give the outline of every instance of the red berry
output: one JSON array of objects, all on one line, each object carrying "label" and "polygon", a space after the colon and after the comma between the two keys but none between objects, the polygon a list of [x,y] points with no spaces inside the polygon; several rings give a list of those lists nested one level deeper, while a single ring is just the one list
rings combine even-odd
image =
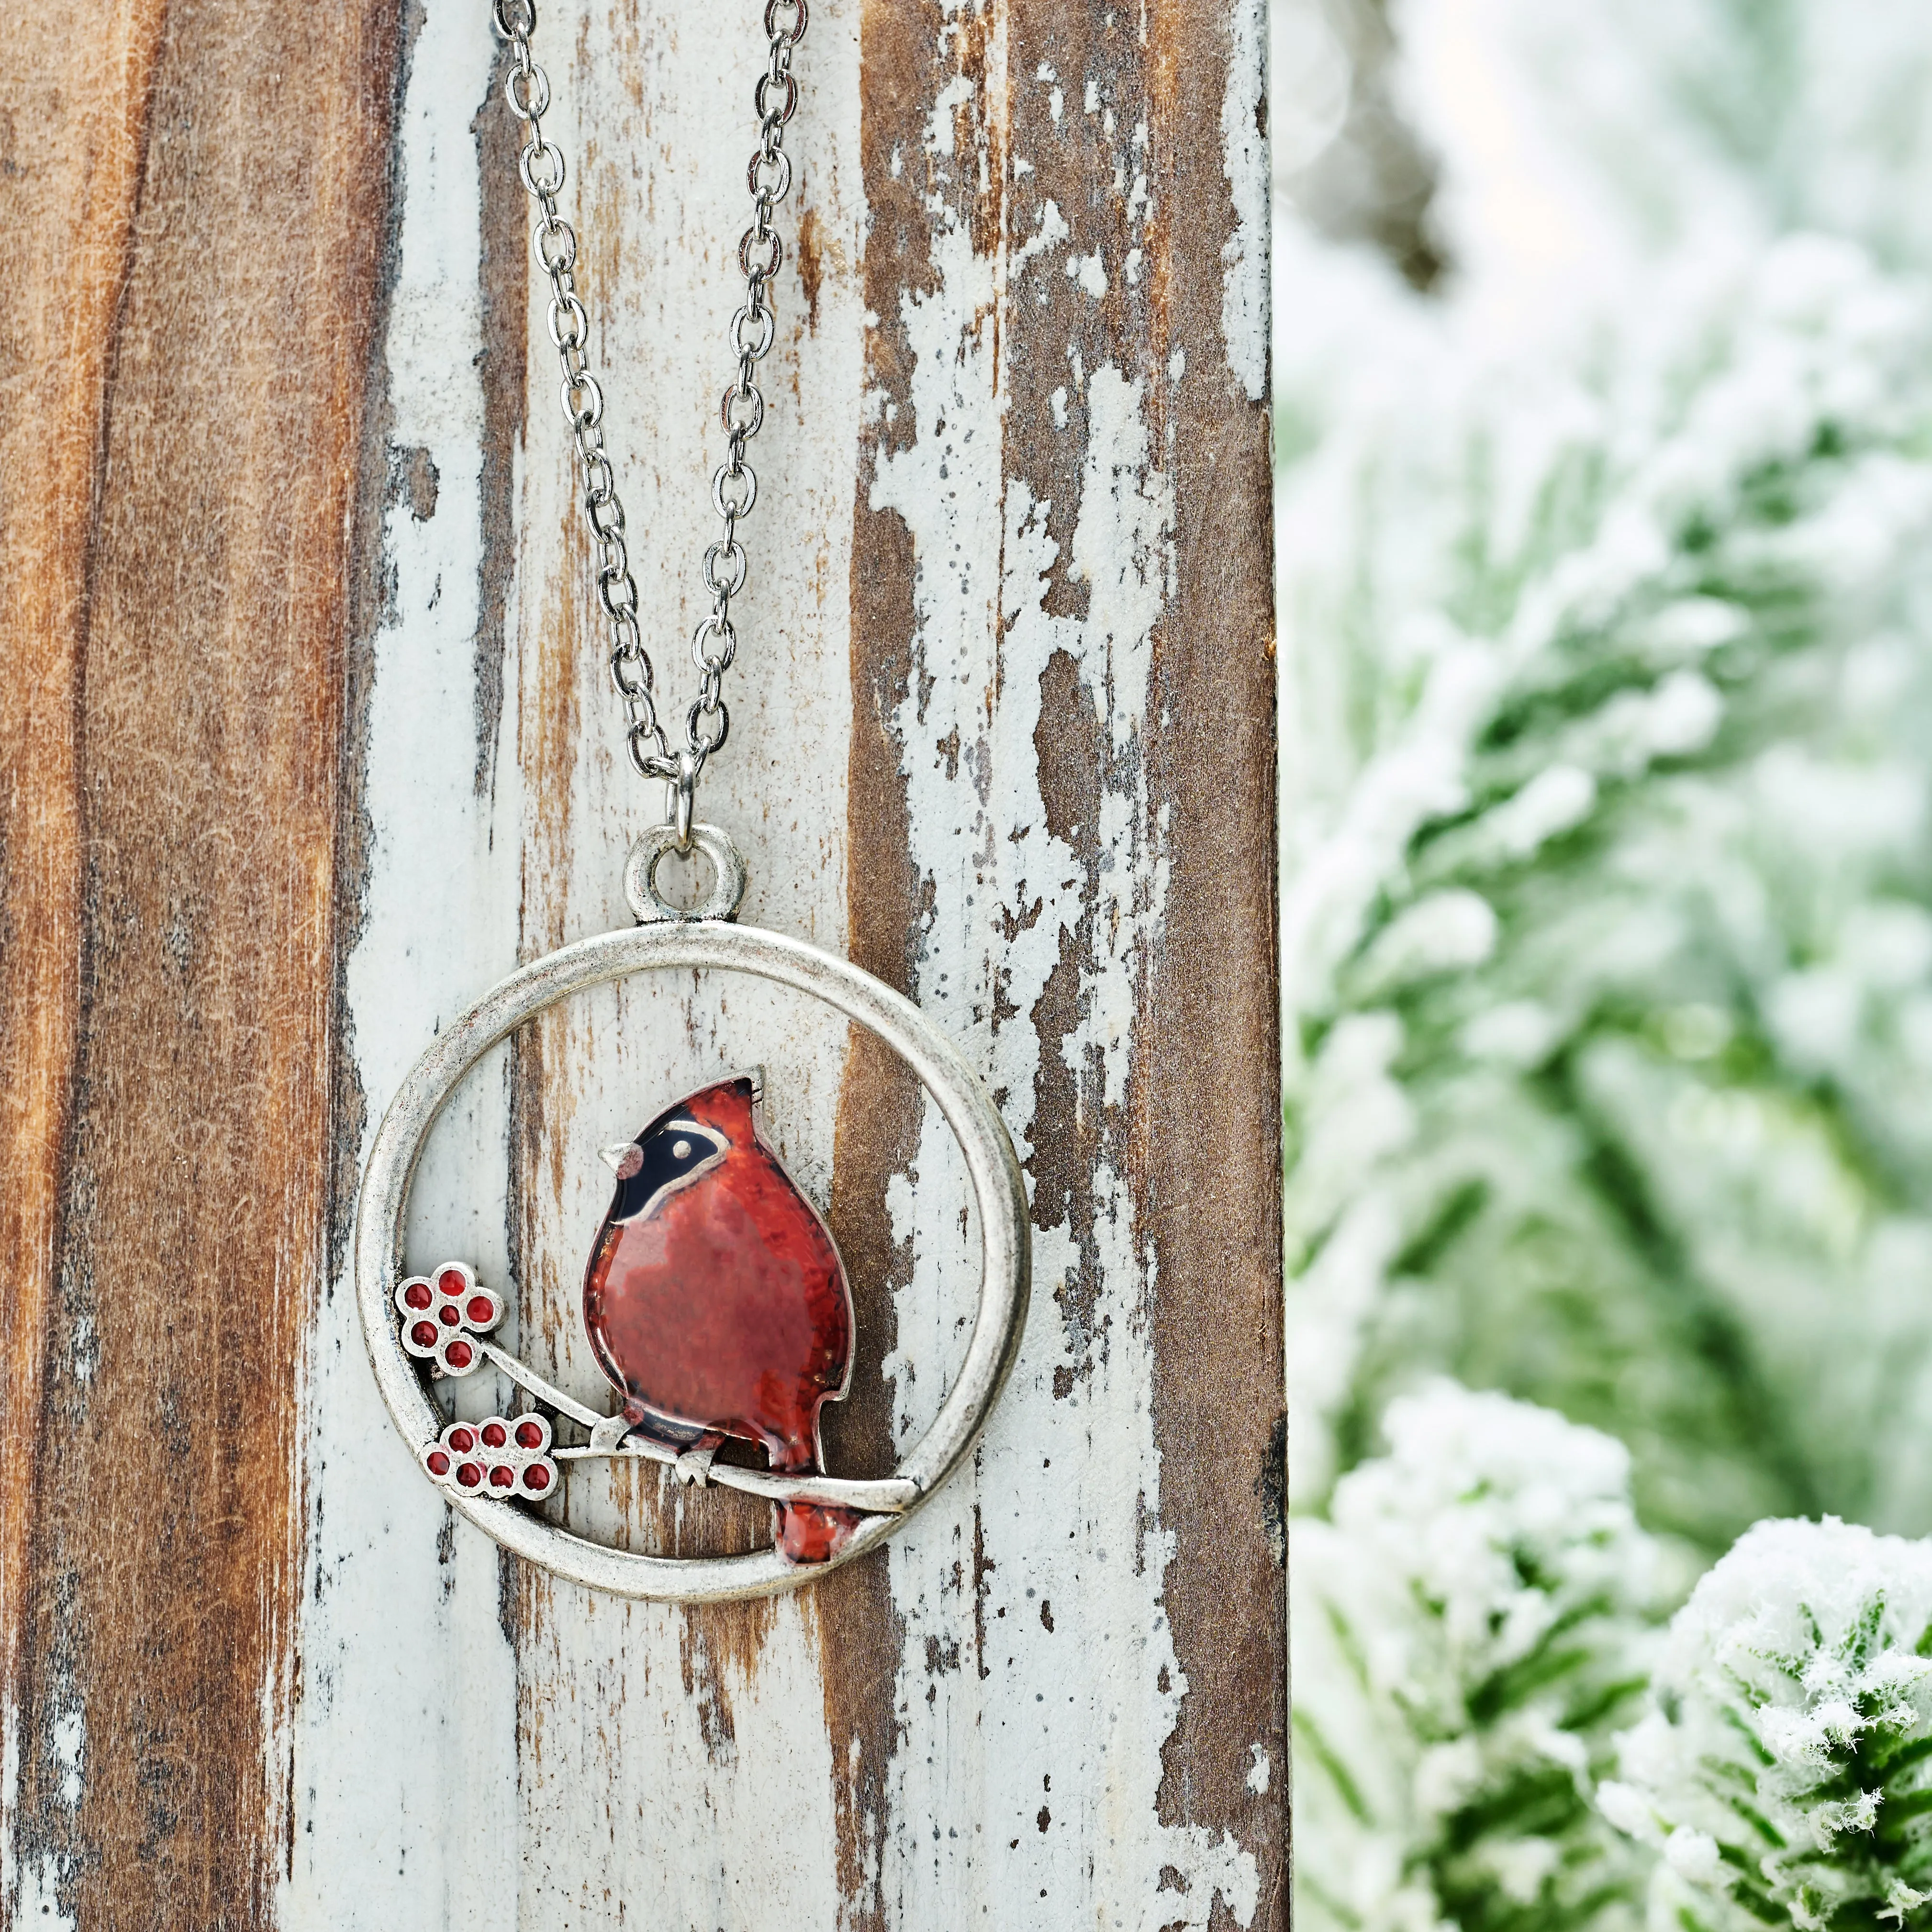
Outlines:
[{"label": "red berry", "polygon": [[523,1474],[525,1486],[534,1492],[541,1492],[548,1488],[550,1480],[550,1471],[544,1464],[539,1462],[531,1465]]},{"label": "red berry", "polygon": [[461,1316],[459,1309],[452,1305],[446,1305],[439,1310],[439,1318],[446,1327],[453,1328],[460,1325]]},{"label": "red berry", "polygon": [[434,1475],[442,1478],[448,1474],[452,1466],[450,1457],[440,1449],[430,1451],[426,1460],[428,1468]]},{"label": "red berry", "polygon": [[418,1346],[427,1348],[434,1346],[437,1340],[437,1330],[433,1324],[424,1321],[415,1323],[410,1330],[412,1340]]},{"label": "red berry", "polygon": [[480,1432],[484,1446],[494,1449],[502,1449],[508,1440],[507,1430],[502,1423],[493,1420],[484,1424]]},{"label": "red berry", "polygon": [[478,1486],[483,1480],[483,1471],[480,1466],[472,1462],[464,1462],[457,1467],[456,1480],[460,1486],[466,1489],[472,1489]]},{"label": "red berry", "polygon": [[451,1430],[448,1438],[448,1447],[459,1454],[467,1454],[475,1446],[475,1437],[472,1430],[466,1427],[459,1426]]},{"label": "red berry", "polygon": [[488,1327],[495,1318],[496,1310],[492,1299],[487,1295],[479,1294],[471,1298],[467,1304],[466,1311],[469,1321],[476,1327]]},{"label": "red berry", "polygon": [[491,1467],[489,1479],[492,1487],[506,1488],[511,1486],[514,1480],[514,1472],[508,1465],[499,1465]]},{"label": "red berry", "polygon": [[473,1359],[473,1352],[468,1343],[458,1340],[448,1345],[445,1352],[447,1366],[458,1370],[467,1370]]},{"label": "red berry", "polygon": [[544,1440],[544,1432],[541,1424],[532,1420],[526,1420],[518,1424],[515,1432],[516,1440],[519,1446],[528,1450],[541,1448]]},{"label": "red berry", "polygon": [[404,1292],[404,1300],[408,1307],[419,1311],[429,1308],[432,1300],[431,1292],[427,1282],[416,1282],[409,1285]]},{"label": "red berry", "polygon": [[438,1276],[437,1287],[444,1295],[453,1300],[460,1299],[465,1292],[468,1286],[466,1278],[460,1270],[452,1267],[444,1269]]}]

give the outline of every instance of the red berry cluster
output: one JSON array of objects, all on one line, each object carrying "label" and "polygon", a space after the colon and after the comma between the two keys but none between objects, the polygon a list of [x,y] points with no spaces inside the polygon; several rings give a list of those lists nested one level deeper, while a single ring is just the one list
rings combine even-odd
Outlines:
[{"label": "red berry cluster", "polygon": [[534,1411],[512,1419],[491,1417],[478,1423],[454,1421],[420,1452],[424,1467],[434,1481],[452,1492],[533,1501],[545,1498],[554,1492],[558,1480],[557,1466],[548,1453],[553,1438],[550,1424]]},{"label": "red berry cluster", "polygon": [[472,1372],[485,1358],[475,1338],[492,1330],[501,1321],[505,1308],[502,1297],[478,1284],[474,1269],[463,1262],[442,1264],[431,1276],[409,1277],[394,1290],[394,1303],[400,1316],[400,1339],[406,1351],[419,1359],[431,1360],[445,1375],[460,1377]]}]

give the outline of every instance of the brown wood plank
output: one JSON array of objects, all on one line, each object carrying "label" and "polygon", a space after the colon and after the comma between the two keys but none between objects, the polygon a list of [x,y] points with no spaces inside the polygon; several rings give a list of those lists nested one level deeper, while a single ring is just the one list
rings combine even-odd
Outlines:
[{"label": "brown wood plank", "polygon": [[[1254,1850],[1262,1880],[1254,1928],[1286,1927],[1289,1919],[1286,1563],[1286,1415],[1282,1351],[1275,655],[1271,474],[1267,413],[1215,366],[1224,323],[1221,289],[1205,266],[1221,260],[1232,223],[1222,158],[1232,50],[1226,15],[1186,14],[1148,64],[1155,200],[1167,213],[1150,282],[1158,313],[1151,360],[1163,367],[1178,347],[1199,376],[1174,385],[1167,426],[1179,472],[1174,600],[1159,632],[1150,748],[1154,795],[1170,805],[1166,940],[1142,1016],[1145,1058],[1135,1132],[1145,1179],[1143,1219],[1163,1292],[1154,1310],[1156,1419],[1162,1447],[1162,1518],[1178,1534],[1167,1604],[1189,1690],[1163,1754],[1161,1817],[1226,1832]],[[1256,1732],[1268,1741],[1265,1779],[1250,1753]]]},{"label": "brown wood plank", "polygon": [[64,23],[44,12],[23,19],[20,54],[28,71],[66,76],[66,84],[34,88],[0,123],[0,174],[10,231],[34,269],[62,264],[66,275],[9,274],[0,291],[0,656],[8,670],[0,689],[0,1722],[10,1724],[26,1596],[27,1537],[39,1434],[45,1328],[54,1281],[54,1256],[80,994],[81,864],[76,772],[80,658],[108,340],[122,293],[160,6],[152,3],[113,9],[85,63],[76,61]]},{"label": "brown wood plank", "polygon": [[[914,988],[922,883],[911,863],[902,748],[889,723],[914,677],[914,548],[898,517],[869,508],[880,439],[862,439],[848,590],[851,616],[852,735],[848,774],[848,940],[854,962],[902,992]],[[905,1284],[912,1259],[895,1238],[887,1189],[914,1160],[920,1130],[920,1094],[907,1069],[864,1036],[855,1034],[841,1099],[831,1221],[853,1285],[860,1350],[848,1402],[826,1416],[827,1453],[870,1472],[891,1438],[892,1396],[881,1364],[898,1342],[893,1297]],[[853,1932],[882,1932],[897,1922],[890,1895],[892,1756],[900,1742],[896,1680],[903,1641],[886,1563],[873,1562],[835,1577],[820,1605],[826,1724],[832,1744],[839,1895]],[[903,402],[907,344],[892,322],[904,291],[928,286],[925,171],[892,167],[892,144],[912,140],[945,76],[934,56],[942,40],[938,7],[867,0],[861,11],[862,113],[860,148],[871,224],[862,262],[866,308],[884,323],[868,332],[867,377],[873,386]]]},{"label": "brown wood plank", "polygon": [[[854,707],[850,814],[852,951],[868,969],[911,991],[934,882],[909,863],[906,773],[929,748],[901,741],[890,724],[925,669],[914,645],[914,543],[898,513],[868,506],[880,462],[934,428],[916,420],[905,304],[932,292],[935,234],[956,225],[981,255],[1013,254],[1060,216],[1112,273],[1099,300],[1069,276],[1001,292],[996,316],[1004,403],[1003,473],[1042,505],[1059,554],[1045,609],[1082,618],[1089,602],[1072,546],[1092,442],[1080,420],[1079,369],[1118,369],[1145,399],[1154,464],[1176,479],[1172,598],[1156,631],[1156,670],[1142,726],[1147,800],[1135,869],[1166,869],[1163,943],[1141,972],[1134,1072],[1120,1105],[1097,1102],[1096,1069],[1064,1052],[1103,941],[1102,794],[1132,790],[1100,714],[1106,700],[1061,656],[1046,666],[1036,747],[1048,826],[1088,866],[1081,926],[1062,933],[1061,965],[1029,1016],[1043,1050],[1035,1092],[1007,1096],[1009,1116],[1030,1133],[1036,1227],[1072,1231],[1083,1261],[1064,1284],[1038,1281],[1034,1315],[1094,1348],[1098,1172],[1124,1174],[1140,1209],[1136,1235],[1153,1277],[1160,1527],[1175,1537],[1164,1602],[1188,1688],[1163,1750],[1160,1821],[1226,1834],[1252,1855],[1261,1877],[1254,1927],[1286,1925],[1287,1830],[1273,631],[1270,476],[1265,408],[1230,376],[1222,308],[1223,250],[1236,224],[1223,172],[1223,109],[1234,52],[1222,9],[1114,11],[1046,0],[960,15],[870,0],[863,11],[863,158],[872,224],[865,258],[871,377],[889,404],[863,446],[852,583]],[[892,1924],[878,1846],[915,1838],[921,1821],[885,1816],[896,1630],[889,1593],[862,1576],[824,1594],[834,1764],[856,1768],[840,1794],[841,1872],[873,1874],[851,1892],[855,1924]],[[912,1156],[902,1100],[883,1070],[856,1065],[840,1130],[841,1238],[880,1291],[862,1319],[890,1323],[896,1268],[882,1178]],[[1142,238],[1130,196],[1138,121],[1154,212]],[[932,154],[928,129],[942,99],[955,102],[952,147]],[[1086,1372],[1078,1360],[1056,1372],[1058,1397]]]},{"label": "brown wood plank", "polygon": [[[1034,1374],[1018,1379],[984,1464],[874,1561],[778,1604],[682,1616],[561,1592],[506,1561],[490,1615],[518,1688],[500,1759],[472,1766],[499,1881],[518,1872],[527,1908],[580,1894],[649,1910],[651,1875],[715,1860],[748,1925],[774,1900],[836,1894],[840,1924],[883,1929],[976,1887],[1012,1923],[1166,1908],[1132,1844],[1093,1853],[1109,1807],[1148,1843],[1172,1834],[1172,1923],[1286,1923],[1271,612],[1264,404],[1230,365],[1226,102],[1246,58],[1226,7],[1113,14],[1048,0],[814,11],[812,80],[856,128],[829,117],[801,136],[794,401],[870,311],[863,400],[814,392],[802,422],[775,426],[764,545],[790,545],[829,463],[842,487],[856,464],[850,569],[820,551],[806,635],[851,638],[850,758],[797,774],[797,798],[767,796],[796,749],[791,706],[832,661],[800,650],[795,602],[748,656],[736,758],[714,782],[752,850],[774,923],[806,917],[812,866],[843,891],[845,935],[812,932],[916,994],[985,1064],[1028,1070],[999,1096],[1030,1150],[1042,1251],[1059,1258],[1037,1285]],[[0,123],[0,203],[37,272],[0,292],[0,1681],[19,1762],[5,1819],[12,1888],[0,1913],[86,1925],[267,1924],[313,1793],[291,1790],[305,1495],[327,1500],[340,1554],[382,1552],[392,1499],[305,1470],[298,1396],[365,1106],[337,1004],[371,880],[421,873],[392,793],[385,854],[364,846],[364,738],[380,650],[409,665],[428,642],[383,606],[385,490],[401,493],[412,528],[440,510],[449,448],[390,450],[374,332],[384,310],[392,129],[418,16],[348,9],[292,16],[260,0],[127,0],[91,32],[31,22],[43,86]],[[614,878],[581,526],[559,497],[548,346],[533,345],[513,132],[494,102],[466,126],[484,181],[478,282],[429,291],[432,325],[480,293],[475,817],[520,845],[526,949],[590,928]],[[696,352],[639,342],[667,289],[683,326],[702,251],[642,221],[702,206],[688,106],[650,100],[634,70],[696,90],[679,21],[594,18],[547,37],[552,76],[602,114],[574,148],[615,395],[646,349],[674,391]],[[944,1256],[914,1254],[923,1126],[902,1069],[854,1040],[838,1089],[830,1211],[860,1298],[852,1399],[827,1420],[836,1466],[877,1470],[906,1392],[886,1371]],[[1035,506],[1055,548],[1022,646],[1002,629],[1005,557],[998,516],[966,532],[969,607],[932,629],[920,574],[948,568],[929,522],[890,506],[970,426],[934,421],[920,300],[982,356],[998,407],[970,423],[999,514]],[[980,1006],[941,986],[926,937],[971,866],[944,844],[977,773],[988,835],[1052,848],[1052,970],[1009,1001],[998,971]],[[561,1347],[577,1252],[556,1168],[591,1089],[570,1070],[586,1042],[532,1036],[515,1064],[507,1167],[512,1271]],[[335,1673],[328,1736],[418,1726],[384,1706],[370,1596],[343,1598],[318,1671]],[[979,745],[918,735],[928,681],[957,642],[985,697],[1039,696],[1039,726]],[[614,1504],[639,1540],[710,1546],[765,1534],[763,1510],[653,1480]],[[454,1871],[478,1853],[449,1794],[392,1818],[351,1805],[354,1861],[414,1871],[418,1832]],[[625,404],[640,458],[640,527],[684,483],[645,383]],[[1118,566],[1156,614],[1116,638],[1093,572]],[[608,132],[615,95],[667,146],[643,175]],[[660,1842],[668,1817],[733,1818],[729,1842]],[[796,1844],[754,1839],[746,1821],[796,1814],[832,1828]],[[1110,490],[1146,554],[1097,555]],[[1071,1712],[1042,1745],[1034,1687],[1066,1688]],[[1014,1510],[1037,1479],[1070,1549]],[[398,1561],[461,1570],[447,1527]],[[1130,718],[1111,688],[1115,647],[1145,679]],[[1024,903],[981,910],[1024,944]],[[442,143],[464,124],[427,122],[410,137]]]},{"label": "brown wood plank", "polygon": [[274,1728],[290,1692],[301,1529],[293,1430],[306,1305],[321,1282],[335,1172],[329,1118],[343,661],[369,344],[378,312],[397,23],[393,10],[357,4],[318,12],[200,0],[30,22],[29,87],[9,110],[2,206],[32,272],[8,284],[4,491],[10,664],[7,718],[8,1446],[5,1625],[20,1771],[10,1817],[16,1909],[104,1927],[236,1926],[265,1922],[283,1858],[289,1802]]}]

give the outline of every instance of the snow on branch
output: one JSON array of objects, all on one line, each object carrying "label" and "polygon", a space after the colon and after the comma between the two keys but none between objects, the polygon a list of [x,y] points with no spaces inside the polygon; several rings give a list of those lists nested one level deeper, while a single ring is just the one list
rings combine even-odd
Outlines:
[{"label": "snow on branch", "polygon": [[1532,1924],[1542,1932],[1634,1924],[1646,1859],[1606,1827],[1591,1803],[1594,1778],[1609,1767],[1615,1726],[1634,1714],[1651,1642],[1658,1552],[1632,1515],[1628,1454],[1610,1438],[1536,1407],[1443,1382],[1392,1404],[1384,1421],[1390,1453],[1360,1465],[1336,1486],[1331,1522],[1297,1520],[1291,1572],[1300,1909],[1312,1927],[1372,1926],[1382,1932],[1426,1932],[1446,1922],[1469,1932]]},{"label": "snow on branch", "polygon": [[1657,1918],[1690,1932],[1738,1932],[1766,1924],[1819,1932],[1828,1927],[1932,1924],[1932,1546],[1828,1520],[1759,1523],[1706,1576],[1672,1623],[1652,1689],[1653,1709],[1621,1742],[1622,1779],[1603,1787],[1604,1813],[1635,1838],[1661,1850]]}]

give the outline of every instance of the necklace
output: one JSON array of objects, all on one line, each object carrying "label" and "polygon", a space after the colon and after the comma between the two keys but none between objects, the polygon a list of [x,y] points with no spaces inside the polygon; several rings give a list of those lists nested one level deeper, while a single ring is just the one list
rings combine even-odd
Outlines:
[{"label": "necklace", "polygon": [[[770,293],[784,252],[772,218],[793,178],[782,137],[800,100],[791,60],[807,27],[807,0],[766,0],[769,64],[754,86],[760,136],[747,171],[754,216],[736,250],[747,292],[728,330],[736,370],[719,405],[728,454],[711,483],[722,533],[704,552],[701,575],[712,603],[692,640],[699,685],[675,750],[658,712],[654,668],[644,646],[614,467],[602,435],[604,394],[587,364],[588,317],[575,283],[578,237],[559,210],[565,160],[542,128],[550,87],[532,53],[535,0],[492,0],[495,23],[512,53],[505,98],[527,133],[518,172],[536,208],[532,250],[550,289],[548,321],[582,484],[628,757],[639,776],[666,786],[667,815],[632,844],[623,883],[636,925],[570,944],[511,974],[437,1036],[406,1075],[374,1138],[358,1203],[354,1260],[358,1310],[376,1379],[398,1431],[452,1506],[502,1545],[564,1576],[625,1595],[692,1601],[763,1594],[794,1586],[883,1542],[970,1453],[1016,1360],[1030,1287],[1027,1197],[1010,1140],[985,1087],[957,1051],[909,1000],[843,959],[796,939],[736,923],[746,866],[729,833],[695,817],[697,786],[730,732],[723,682],[737,649],[730,608],[749,568],[738,529],[758,498],[747,452],[765,414],[756,371],[776,335]],[[589,1237],[581,1304],[586,1340],[608,1388],[603,1407],[554,1386],[499,1339],[508,1298],[460,1258],[412,1273],[405,1266],[404,1231],[416,1166],[440,1111],[490,1048],[543,1011],[613,981],[664,970],[751,974],[823,1002],[878,1037],[910,1067],[959,1143],[981,1232],[981,1294],[963,1365],[931,1426],[885,1478],[843,1479],[824,1468],[820,1412],[846,1392],[853,1353],[853,1301],[831,1234],[759,1131],[764,1072],[724,1071],[700,1090],[658,1103],[642,1130],[604,1149],[616,1178],[608,1210]],[[600,1543],[568,1527],[568,1471],[614,1457],[655,1461],[687,1484],[730,1486],[773,1502],[773,1547],[746,1556],[670,1559]],[[488,1366],[518,1391],[510,1412],[473,1420],[446,1415],[436,1394]],[[674,851],[708,862],[712,884],[697,904],[681,908],[659,890],[658,869]],[[730,1442],[764,1451],[765,1468],[720,1456]]]}]

